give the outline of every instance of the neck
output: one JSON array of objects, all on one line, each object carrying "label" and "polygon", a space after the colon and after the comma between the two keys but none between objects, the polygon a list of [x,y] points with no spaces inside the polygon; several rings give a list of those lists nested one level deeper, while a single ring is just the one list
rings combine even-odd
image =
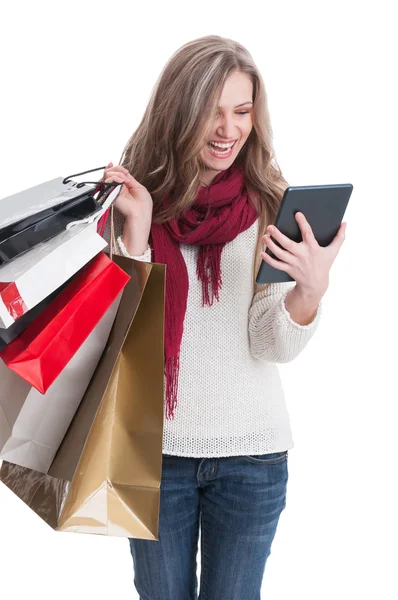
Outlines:
[{"label": "neck", "polygon": [[205,170],[201,170],[200,175],[200,183],[204,186],[209,187],[214,179],[221,171],[207,169]]}]

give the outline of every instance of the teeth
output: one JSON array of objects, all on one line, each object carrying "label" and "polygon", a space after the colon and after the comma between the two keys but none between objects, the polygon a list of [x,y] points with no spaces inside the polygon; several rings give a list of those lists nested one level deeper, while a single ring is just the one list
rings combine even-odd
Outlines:
[{"label": "teeth", "polygon": [[218,149],[214,148],[210,143],[209,146],[209,147],[212,153],[220,156],[225,154],[229,154],[230,148],[222,149]]},{"label": "teeth", "polygon": [[216,146],[222,148],[228,148],[232,147],[235,142],[227,143],[213,142],[209,142],[211,145]]}]

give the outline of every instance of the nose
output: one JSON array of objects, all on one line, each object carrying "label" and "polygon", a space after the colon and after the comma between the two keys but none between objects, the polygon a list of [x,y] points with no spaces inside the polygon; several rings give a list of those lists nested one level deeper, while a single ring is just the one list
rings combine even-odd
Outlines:
[{"label": "nose", "polygon": [[217,135],[226,139],[231,140],[239,137],[237,133],[237,128],[232,115],[226,115],[221,118],[221,121],[217,129]]}]

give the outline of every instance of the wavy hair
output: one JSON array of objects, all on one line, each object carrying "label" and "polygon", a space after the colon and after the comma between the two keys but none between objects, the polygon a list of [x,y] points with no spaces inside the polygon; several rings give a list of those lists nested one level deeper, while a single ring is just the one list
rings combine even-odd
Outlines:
[{"label": "wavy hair", "polygon": [[[260,73],[247,49],[237,42],[220,36],[210,35],[188,42],[174,53],[164,67],[155,85],[141,122],[126,144],[120,162],[151,193],[153,200],[153,223],[163,223],[174,218],[178,219],[194,202],[200,185],[200,172],[203,166],[199,154],[208,137],[225,81],[231,72],[238,71],[248,75],[253,83],[253,102],[252,115],[253,127],[249,136],[236,158],[244,167],[246,188],[259,216],[259,232],[254,260],[253,285],[256,291],[255,279],[261,260],[261,252],[264,248],[262,237],[266,232],[267,224],[273,223],[284,191],[288,185],[276,161],[272,141],[273,137],[265,87]],[[164,195],[170,195],[171,201],[166,209],[161,206]]]}]

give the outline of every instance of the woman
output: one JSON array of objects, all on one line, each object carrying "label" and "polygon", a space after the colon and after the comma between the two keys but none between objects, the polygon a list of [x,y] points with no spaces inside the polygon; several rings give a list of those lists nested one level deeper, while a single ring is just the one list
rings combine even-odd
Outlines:
[{"label": "woman", "polygon": [[[321,312],[321,300],[327,289],[329,270],[344,240],[345,224],[327,248],[319,247],[303,214],[296,216],[304,241],[295,243],[267,224],[273,222],[287,184],[275,160],[264,83],[248,51],[237,42],[217,36],[207,36],[186,44],[171,57],[160,76],[139,127],[128,142],[119,165],[106,167],[104,181],[124,183],[116,204],[115,231],[118,253],[138,259],[166,264],[165,349],[165,408],[162,475],[158,541],[130,539],[136,588],[142,600],[185,600],[197,598],[196,558],[200,523],[201,541],[201,600],[258,600],[265,566],[280,515],[286,505],[287,457],[293,443],[283,391],[276,363],[291,361],[303,350],[317,328]],[[254,282],[261,258],[292,275],[296,283],[258,286]],[[281,261],[262,252],[264,242]],[[279,248],[266,233],[270,233],[284,248]]]}]

